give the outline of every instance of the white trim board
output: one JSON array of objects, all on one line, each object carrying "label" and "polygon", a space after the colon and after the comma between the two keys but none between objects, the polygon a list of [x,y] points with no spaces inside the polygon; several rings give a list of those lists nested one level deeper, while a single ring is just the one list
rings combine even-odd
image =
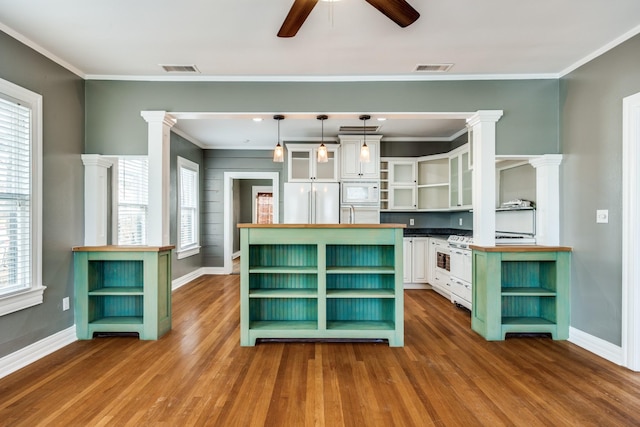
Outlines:
[{"label": "white trim board", "polygon": [[0,358],[0,378],[2,378],[74,342],[77,341],[76,330],[76,326],[74,325],[68,328],[47,337],[6,356]]},{"label": "white trim board", "polygon": [[572,327],[569,327],[569,337],[568,341],[617,365],[623,365],[622,348],[592,335]]}]

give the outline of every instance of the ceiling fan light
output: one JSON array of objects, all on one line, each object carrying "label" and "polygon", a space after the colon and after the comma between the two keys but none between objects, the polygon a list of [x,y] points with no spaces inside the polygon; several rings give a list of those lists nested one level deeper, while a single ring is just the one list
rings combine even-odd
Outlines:
[{"label": "ceiling fan light", "polygon": [[370,162],[370,155],[369,148],[366,144],[366,142],[361,146],[360,155],[360,161],[366,163]]}]

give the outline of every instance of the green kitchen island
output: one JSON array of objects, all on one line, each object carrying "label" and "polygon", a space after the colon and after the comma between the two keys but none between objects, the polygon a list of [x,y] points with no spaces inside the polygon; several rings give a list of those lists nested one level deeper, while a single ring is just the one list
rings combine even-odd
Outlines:
[{"label": "green kitchen island", "polygon": [[240,306],[241,346],[254,346],[257,339],[386,339],[391,347],[404,346],[403,252],[403,224],[239,224],[241,247],[241,273]]}]

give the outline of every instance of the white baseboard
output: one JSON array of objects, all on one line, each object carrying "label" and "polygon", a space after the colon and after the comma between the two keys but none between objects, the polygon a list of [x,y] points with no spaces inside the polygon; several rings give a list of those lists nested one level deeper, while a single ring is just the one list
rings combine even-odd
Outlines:
[{"label": "white baseboard", "polygon": [[241,253],[241,251],[238,251],[232,254],[232,259],[236,259],[236,258],[240,257]]},{"label": "white baseboard", "polygon": [[76,330],[76,325],[72,326],[25,347],[0,359],[0,379],[42,358],[76,341],[77,341]]},{"label": "white baseboard", "polygon": [[603,358],[618,365],[623,365],[623,356],[621,347],[613,344],[575,328],[571,327],[569,329],[569,342],[574,344]]},{"label": "white baseboard", "polygon": [[172,292],[179,288],[183,286],[191,281],[196,279],[205,274],[203,271],[203,267],[195,270],[187,274],[176,279],[172,280]]},{"label": "white baseboard", "polygon": [[230,274],[230,273],[225,272],[224,267],[204,267],[200,269],[203,270],[203,274],[217,275],[221,275]]},{"label": "white baseboard", "polygon": [[404,289],[417,289],[428,290],[432,289],[431,285],[419,283],[404,283],[403,286]]}]

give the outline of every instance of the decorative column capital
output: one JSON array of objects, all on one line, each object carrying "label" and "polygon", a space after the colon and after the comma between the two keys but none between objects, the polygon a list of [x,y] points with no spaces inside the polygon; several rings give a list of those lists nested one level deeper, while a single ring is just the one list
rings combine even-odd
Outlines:
[{"label": "decorative column capital", "polygon": [[481,122],[491,122],[496,123],[503,115],[503,110],[479,110],[468,119],[467,120],[468,126],[474,126]]},{"label": "decorative column capital", "polygon": [[546,154],[532,159],[528,162],[535,168],[542,166],[559,166],[563,158],[563,154]]},{"label": "decorative column capital", "polygon": [[141,116],[149,123],[157,123],[161,122],[165,125],[172,127],[177,123],[177,120],[165,111],[141,111]]},{"label": "decorative column capital", "polygon": [[106,168],[112,167],[110,166],[114,165],[112,161],[98,154],[81,154],[81,158],[83,162],[84,166],[98,166]]}]

